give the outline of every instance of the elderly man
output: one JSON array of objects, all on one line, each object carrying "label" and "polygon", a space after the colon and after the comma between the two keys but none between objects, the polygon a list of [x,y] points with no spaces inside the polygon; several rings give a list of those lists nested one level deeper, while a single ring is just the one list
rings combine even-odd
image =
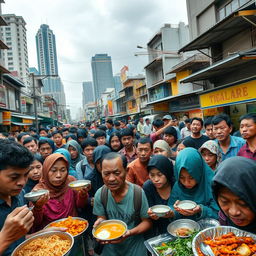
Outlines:
[{"label": "elderly man", "polygon": [[127,231],[120,239],[112,241],[105,241],[101,242],[104,246],[103,251],[101,255],[106,256],[115,256],[119,255],[132,256],[136,255],[145,256],[147,255],[147,251],[144,245],[144,239],[143,234],[150,229],[152,224],[147,214],[148,204],[146,197],[142,189],[126,181],[126,169],[127,161],[125,157],[117,153],[111,152],[104,156],[102,162],[102,177],[105,185],[97,191],[95,195],[93,213],[99,217],[93,226],[95,227],[103,221],[107,219],[118,219],[127,223],[128,229]]}]

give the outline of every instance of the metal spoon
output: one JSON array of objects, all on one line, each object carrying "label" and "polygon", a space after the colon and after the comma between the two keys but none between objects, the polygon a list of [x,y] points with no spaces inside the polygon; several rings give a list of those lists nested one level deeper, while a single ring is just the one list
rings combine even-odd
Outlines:
[{"label": "metal spoon", "polygon": [[204,255],[209,256],[215,256],[210,246],[205,244],[205,243],[202,242],[200,245],[200,248]]}]

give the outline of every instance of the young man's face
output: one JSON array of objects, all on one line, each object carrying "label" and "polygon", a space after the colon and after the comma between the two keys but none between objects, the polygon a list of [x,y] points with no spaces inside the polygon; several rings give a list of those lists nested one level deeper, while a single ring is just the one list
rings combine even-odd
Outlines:
[{"label": "young man's face", "polygon": [[132,147],[133,145],[134,140],[133,136],[123,136],[121,139],[121,141],[125,148],[129,148],[128,149]]},{"label": "young man's face", "polygon": [[83,152],[89,162],[92,162],[93,158],[93,152],[96,147],[94,146],[88,145],[88,146],[84,148]]},{"label": "young man's face", "polygon": [[193,121],[191,125],[191,130],[193,134],[198,134],[200,133],[202,129],[202,125],[200,121],[196,120],[193,120]]},{"label": "young man's face", "polygon": [[243,119],[240,124],[240,132],[241,134],[244,139],[248,139],[256,137],[256,123],[252,120],[254,119]]},{"label": "young man's face", "polygon": [[225,120],[222,121],[215,125],[213,125],[213,134],[215,138],[219,141],[225,141],[229,136],[232,130],[232,127],[229,127]]},{"label": "young man's face", "polygon": [[48,133],[44,130],[40,131],[39,135],[41,136],[39,137],[47,137]]},{"label": "young man's face", "polygon": [[137,154],[140,161],[140,162],[145,163],[148,161],[149,161],[150,157],[152,154],[152,149],[150,143],[146,143],[144,144],[138,143],[137,148]]},{"label": "young man's face", "polygon": [[208,139],[215,139],[213,132],[213,125],[211,124],[210,124],[205,127],[205,131],[206,135],[210,138]]},{"label": "young man's face", "polygon": [[29,169],[29,167],[25,168],[11,167],[9,167],[5,169],[0,171],[0,197],[3,198],[9,196],[15,196],[19,194],[20,194],[28,179]]},{"label": "young man's face", "polygon": [[63,137],[66,137],[69,133],[68,129],[67,131],[63,131],[63,133],[62,131]]},{"label": "young man's face", "polygon": [[53,139],[53,140],[55,143],[55,144],[59,146],[60,145],[62,145],[62,140],[63,138],[61,134],[57,133],[58,134],[54,134]]},{"label": "young man's face", "polygon": [[37,143],[33,140],[30,142],[25,144],[24,147],[26,147],[28,150],[34,154],[37,153],[38,149],[38,147]]},{"label": "young man's face", "polygon": [[96,140],[99,146],[101,145],[105,145],[106,143],[106,137],[105,136],[101,136],[101,137],[96,138]]}]

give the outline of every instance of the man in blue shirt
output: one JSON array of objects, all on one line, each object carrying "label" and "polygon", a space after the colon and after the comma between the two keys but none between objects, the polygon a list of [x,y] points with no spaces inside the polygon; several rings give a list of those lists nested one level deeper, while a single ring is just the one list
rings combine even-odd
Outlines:
[{"label": "man in blue shirt", "polygon": [[226,114],[220,114],[215,116],[214,116],[212,120],[213,128],[213,135],[215,136],[216,140],[218,143],[220,150],[222,154],[222,162],[226,159],[237,155],[240,149],[245,143],[244,139],[243,139],[239,137],[229,135],[232,131],[232,123],[230,117]]},{"label": "man in blue shirt", "polygon": [[113,128],[114,124],[112,119],[108,119],[106,122],[107,129],[106,134],[109,136],[111,136],[112,133],[116,131],[114,127]]},{"label": "man in blue shirt", "polygon": [[22,190],[28,180],[29,167],[33,160],[33,155],[24,147],[14,142],[7,140],[0,140],[0,231],[0,255],[5,256],[10,255],[15,248],[22,242],[24,241],[26,233],[29,231],[33,224],[34,218],[32,213],[24,203]]}]

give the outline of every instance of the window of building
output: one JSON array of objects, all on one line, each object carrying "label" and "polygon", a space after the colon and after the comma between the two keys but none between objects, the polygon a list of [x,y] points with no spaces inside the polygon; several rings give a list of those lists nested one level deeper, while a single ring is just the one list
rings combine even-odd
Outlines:
[{"label": "window of building", "polygon": [[10,31],[12,29],[10,27],[6,26],[5,29],[6,31]]},{"label": "window of building", "polygon": [[13,62],[8,62],[8,66],[14,65],[13,64]]},{"label": "window of building", "polygon": [[239,0],[234,0],[231,2],[231,6],[233,12],[234,11],[239,8]]},{"label": "window of building", "polygon": [[12,61],[14,59],[12,57],[8,57],[8,61]]},{"label": "window of building", "polygon": [[12,56],[12,52],[7,52],[8,57],[9,56]]}]

